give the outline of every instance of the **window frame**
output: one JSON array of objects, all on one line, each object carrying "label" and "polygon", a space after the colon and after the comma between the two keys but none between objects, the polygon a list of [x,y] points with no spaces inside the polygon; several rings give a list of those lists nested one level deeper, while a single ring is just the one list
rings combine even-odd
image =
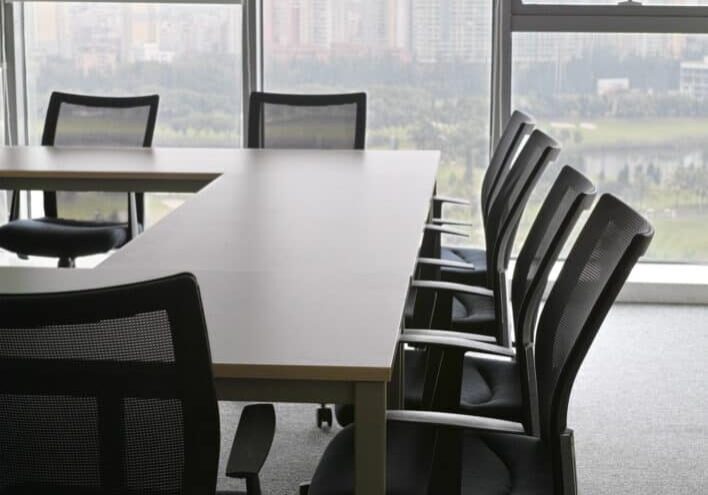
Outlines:
[{"label": "window frame", "polygon": [[[708,6],[673,5],[643,5],[637,2],[621,5],[536,4],[519,0],[492,0],[490,114],[490,147],[495,145],[511,112],[513,32],[605,33],[708,34]],[[264,70],[262,0],[0,0],[0,68],[5,94],[5,143],[12,145],[27,144],[27,101],[25,76],[23,3],[36,1],[103,3],[107,2],[118,3],[203,4],[226,4],[241,5],[242,31],[242,147],[248,140],[248,99],[251,91],[264,89]],[[662,295],[671,295],[671,284],[662,284],[658,280],[655,287],[670,287],[663,290],[652,291],[644,302],[665,301]],[[693,286],[705,289],[708,285],[697,284]],[[699,297],[704,302],[708,302],[708,298]]]},{"label": "window frame", "polygon": [[493,0],[492,25],[492,94],[490,122],[490,145],[494,146],[500,137],[503,127],[511,113],[513,34],[518,32],[533,33],[551,32],[562,33],[645,33],[668,34],[708,34],[708,6],[643,5],[639,3],[608,5],[545,4],[525,3],[521,0]]},{"label": "window frame", "polygon": [[[544,4],[525,3],[521,0],[493,0],[492,55],[492,98],[491,103],[490,142],[492,146],[498,141],[504,125],[511,114],[513,33],[627,33],[674,34],[708,34],[708,6],[643,5],[638,3],[612,5]],[[640,261],[638,270],[642,275],[631,276],[621,294],[619,300],[646,303],[680,303],[708,304],[708,284],[693,280],[664,282],[664,275],[675,267],[693,266],[705,273],[706,264],[688,261]],[[654,274],[647,278],[646,273]]]}]

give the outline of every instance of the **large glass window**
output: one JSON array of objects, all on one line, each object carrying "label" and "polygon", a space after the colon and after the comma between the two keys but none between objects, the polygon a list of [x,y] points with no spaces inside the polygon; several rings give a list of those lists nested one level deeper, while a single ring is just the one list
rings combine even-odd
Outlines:
[{"label": "large glass window", "polygon": [[[37,144],[40,139],[50,93],[54,90],[103,95],[135,95],[157,93],[161,96],[153,145],[158,146],[216,146],[239,147],[241,140],[241,10],[239,5],[29,2],[24,5],[28,128],[29,142]],[[147,204],[147,221],[152,224],[182,202],[183,194],[149,194]],[[34,209],[41,208],[41,201],[33,201]]]},{"label": "large glass window", "polygon": [[[642,211],[656,227],[656,235],[646,259],[669,261],[708,261],[708,149],[708,36],[655,34],[515,33],[513,39],[513,90],[512,105],[528,111],[563,144],[560,165],[569,163],[583,171],[598,184],[600,191],[615,193]],[[534,201],[537,205],[554,174],[545,174],[545,182],[536,192]]]},{"label": "large glass window", "polygon": [[[368,98],[367,148],[412,149],[442,149],[442,164],[438,180],[439,193],[473,198],[476,209],[482,176],[488,162],[491,3],[483,0],[264,0],[264,85],[267,90],[290,92],[324,92],[367,91]],[[479,228],[473,228],[476,243],[482,242]],[[476,213],[473,220],[480,221]]]}]

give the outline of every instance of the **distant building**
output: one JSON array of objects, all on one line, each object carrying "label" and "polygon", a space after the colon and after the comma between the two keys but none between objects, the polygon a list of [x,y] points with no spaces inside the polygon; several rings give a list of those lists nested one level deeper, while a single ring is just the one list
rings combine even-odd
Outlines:
[{"label": "distant building", "polygon": [[415,59],[420,62],[436,62],[450,60],[469,62],[485,62],[489,60],[491,47],[490,26],[490,2],[475,0],[411,0],[411,27],[412,49]]},{"label": "distant building", "polygon": [[630,87],[630,80],[627,78],[599,78],[596,83],[596,90],[598,95],[601,96],[615,94],[629,91]]},{"label": "distant building", "polygon": [[708,97],[708,56],[702,61],[685,61],[680,63],[680,93],[699,98],[704,98]]}]

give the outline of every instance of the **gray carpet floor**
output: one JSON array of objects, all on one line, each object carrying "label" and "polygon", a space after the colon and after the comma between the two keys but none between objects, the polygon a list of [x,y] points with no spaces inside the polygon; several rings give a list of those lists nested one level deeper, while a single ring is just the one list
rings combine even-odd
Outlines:
[{"label": "gray carpet floor", "polygon": [[[576,458],[580,493],[584,495],[659,494],[708,494],[708,307],[691,306],[617,305],[610,313],[585,361],[574,386],[569,413],[569,426],[575,430]],[[315,405],[277,404],[277,433],[271,453],[262,474],[264,493],[271,495],[296,495],[298,484],[309,479],[321,453],[338,428],[325,432],[315,427]],[[222,403],[220,407],[222,423],[222,473],[240,410],[241,404]],[[221,477],[219,481],[219,489],[243,489],[239,482]]]}]

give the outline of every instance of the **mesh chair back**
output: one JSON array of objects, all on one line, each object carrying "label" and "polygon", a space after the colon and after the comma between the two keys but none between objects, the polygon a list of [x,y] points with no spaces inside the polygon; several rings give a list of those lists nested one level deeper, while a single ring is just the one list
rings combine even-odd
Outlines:
[{"label": "mesh chair back", "polygon": [[[50,146],[72,146],[151,147],[159,101],[159,95],[139,97],[100,97],[53,92],[51,96],[47,113],[41,145]],[[46,216],[96,221],[124,222],[128,220],[126,195],[122,193],[104,192],[46,192],[44,198],[44,207]],[[136,199],[138,214],[138,222],[142,224],[144,219],[143,195],[137,195]]]},{"label": "mesh chair back", "polygon": [[219,419],[206,329],[197,282],[189,273],[137,284],[89,291],[32,295],[0,295],[0,371],[4,377],[0,384],[0,493],[69,494],[139,493],[148,495],[210,493],[215,492],[219,450]]},{"label": "mesh chair back", "polygon": [[296,95],[253,92],[250,98],[248,148],[326,149],[363,149],[365,141],[366,117],[366,93],[316,95]]},{"label": "mesh chair back", "polygon": [[512,161],[523,141],[531,133],[535,124],[532,117],[520,111],[514,111],[507,123],[491,158],[483,179],[481,194],[482,217],[486,228],[486,219],[489,208],[496,197],[499,188],[508,174]]},{"label": "mesh chair back", "polygon": [[516,343],[523,345],[533,342],[535,324],[541,299],[546,286],[549,274],[563,246],[577,222],[582,211],[591,207],[596,194],[596,187],[582,173],[569,166],[564,166],[545,198],[529,231],[516,261],[511,287],[511,298]]},{"label": "mesh chair back", "polygon": [[653,236],[654,229],[641,215],[612,195],[606,194],[601,197],[574,245],[550,294],[540,318],[536,338],[536,373],[538,389],[541,435],[545,441],[550,441],[555,466],[562,465],[560,435],[566,430],[567,410],[571,389],[578,370],[599,328],[636,261],[644,254]]},{"label": "mesh chair back", "polygon": [[497,276],[507,268],[511,252],[511,248],[521,216],[530,195],[541,174],[545,169],[558,155],[560,151],[560,145],[551,137],[539,130],[534,130],[517,157],[490,209],[487,227],[485,231],[489,281],[490,286],[494,288],[498,285]]}]

